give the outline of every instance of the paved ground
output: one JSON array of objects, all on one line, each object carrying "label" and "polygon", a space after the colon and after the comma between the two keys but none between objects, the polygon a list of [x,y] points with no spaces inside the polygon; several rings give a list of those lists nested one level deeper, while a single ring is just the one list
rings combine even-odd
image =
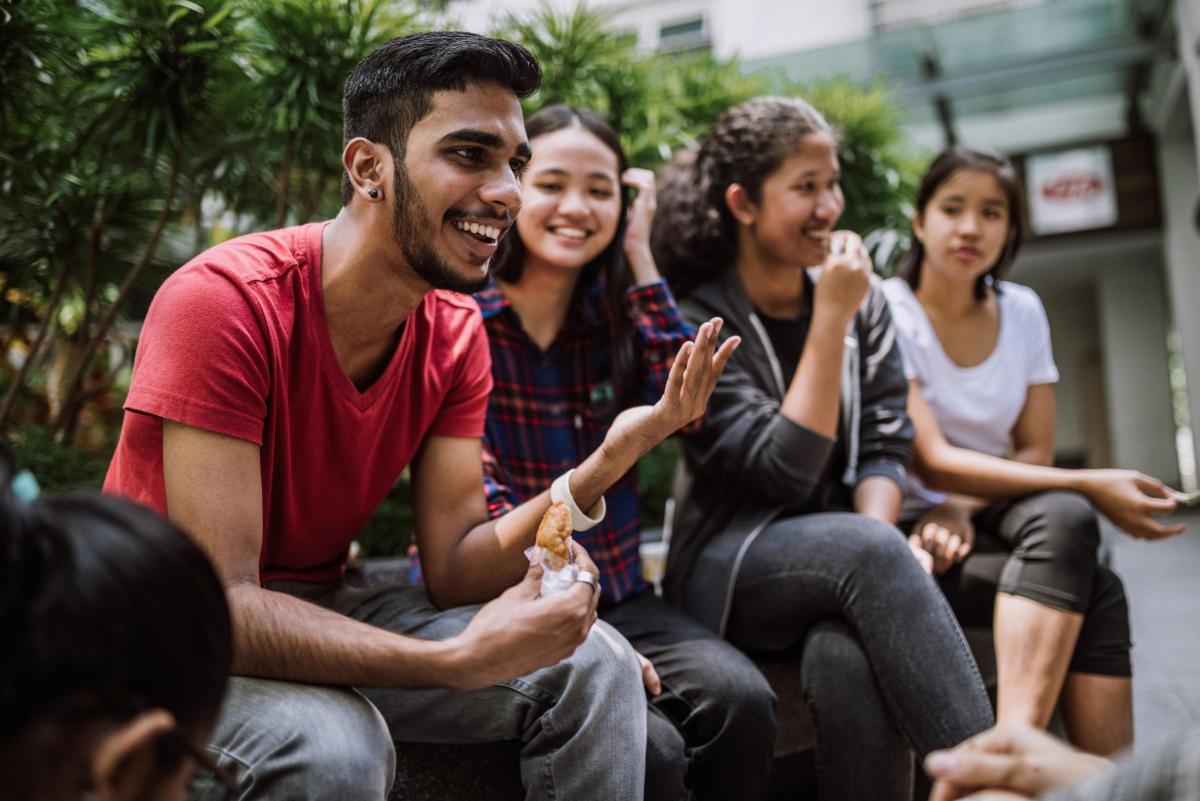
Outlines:
[{"label": "paved ground", "polygon": [[1125,581],[1130,602],[1133,644],[1136,749],[1141,750],[1186,728],[1200,729],[1200,511],[1193,511],[1178,517],[1189,521],[1189,528],[1182,536],[1156,543],[1139,542],[1116,532],[1108,538],[1113,548],[1113,565]]}]

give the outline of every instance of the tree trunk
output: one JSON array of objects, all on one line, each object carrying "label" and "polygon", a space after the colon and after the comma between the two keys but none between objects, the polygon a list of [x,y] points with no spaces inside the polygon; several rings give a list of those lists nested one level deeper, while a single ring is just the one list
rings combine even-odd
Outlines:
[{"label": "tree trunk", "polygon": [[17,396],[24,388],[26,382],[35,365],[48,338],[60,303],[72,272],[72,265],[68,262],[63,265],[61,273],[49,300],[46,312],[41,321],[37,332],[24,361],[0,404],[0,430],[4,429],[11,413]]},{"label": "tree trunk", "polygon": [[152,258],[164,230],[171,216],[173,202],[177,191],[179,174],[182,164],[182,145],[177,145],[172,155],[170,171],[163,207],[149,241],[137,263],[129,270],[119,288],[117,295],[93,333],[87,338],[69,379],[63,407],[53,424],[58,441],[67,441],[73,433],[84,395],[84,381],[99,344],[105,337],[136,280]]},{"label": "tree trunk", "polygon": [[285,147],[281,165],[276,198],[276,228],[282,228],[286,224],[288,208],[291,178],[291,165],[293,153],[293,146],[290,141]]},{"label": "tree trunk", "polygon": [[195,205],[193,227],[193,249],[197,254],[206,249],[208,238],[208,233],[204,224],[203,201],[204,196],[207,191],[207,185],[200,188],[194,201]]},{"label": "tree trunk", "polygon": [[305,194],[299,222],[304,223],[311,222],[317,214],[323,199],[323,180],[318,170],[308,170],[307,188]]}]

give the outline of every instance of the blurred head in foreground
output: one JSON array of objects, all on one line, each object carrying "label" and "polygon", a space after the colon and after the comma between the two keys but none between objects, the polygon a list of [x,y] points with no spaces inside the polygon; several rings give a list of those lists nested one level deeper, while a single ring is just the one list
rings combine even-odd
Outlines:
[{"label": "blurred head in foreground", "polygon": [[44,801],[48,799],[183,799],[186,782],[198,763],[208,763],[203,750],[226,687],[232,656],[231,622],[222,587],[203,552],[180,530],[148,510],[120,498],[87,493],[23,502],[0,490],[0,707],[0,786],[5,797]]}]

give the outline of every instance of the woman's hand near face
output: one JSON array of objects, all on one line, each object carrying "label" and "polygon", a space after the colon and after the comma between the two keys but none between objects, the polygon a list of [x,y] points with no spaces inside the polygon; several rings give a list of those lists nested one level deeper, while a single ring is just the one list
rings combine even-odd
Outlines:
[{"label": "woman's hand near face", "polygon": [[637,168],[629,168],[620,177],[621,185],[635,189],[635,196],[629,208],[623,245],[625,254],[636,283],[641,286],[659,281],[660,276],[651,254],[650,235],[656,207],[656,179],[653,171]]},{"label": "woman's hand near face", "polygon": [[851,231],[835,231],[830,238],[830,251],[822,266],[820,277],[814,292],[814,318],[822,317],[838,324],[840,329],[848,325],[869,289],[872,267],[869,255],[860,237]]}]

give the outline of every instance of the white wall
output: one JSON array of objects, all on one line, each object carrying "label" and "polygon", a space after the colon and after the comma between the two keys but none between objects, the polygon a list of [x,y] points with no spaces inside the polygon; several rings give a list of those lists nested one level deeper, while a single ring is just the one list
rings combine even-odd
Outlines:
[{"label": "white wall", "polygon": [[[1177,56],[1180,60],[1186,73],[1193,132],[1200,132],[1200,56],[1197,52],[1197,46],[1200,42],[1200,0],[1177,0],[1175,7],[1175,15],[1178,37]],[[1200,137],[1193,135],[1193,145],[1197,154],[1197,161],[1200,162]]]},{"label": "white wall", "polygon": [[1200,200],[1200,183],[1193,144],[1190,137],[1179,136],[1160,140],[1159,150],[1161,191],[1164,220],[1163,234],[1167,281],[1175,326],[1180,336],[1180,347],[1188,383],[1189,411],[1193,433],[1193,449],[1198,452],[1195,436],[1200,429],[1200,314],[1196,314],[1200,301],[1200,236],[1197,232],[1194,213]]},{"label": "white wall", "polygon": [[1106,410],[1097,401],[1096,389],[1103,390],[1103,374],[1094,282],[1081,278],[1070,282],[1057,283],[1034,280],[1026,281],[1040,296],[1046,309],[1052,335],[1053,355],[1061,377],[1055,389],[1057,410],[1054,445],[1056,454],[1067,456],[1083,455],[1087,466],[1101,466],[1108,460],[1108,431]]},{"label": "white wall", "polygon": [[870,19],[867,0],[712,0],[712,26],[714,53],[725,58],[736,53],[747,59],[771,56],[862,39],[871,34]]},{"label": "white wall", "polygon": [[[590,6],[610,11],[614,27],[638,30],[640,46],[649,49],[657,48],[659,27],[704,15],[714,53],[721,57],[739,54],[746,59],[797,51],[864,38],[871,32],[867,0],[702,0],[591,0]],[[461,0],[451,6],[450,12],[466,30],[485,32],[508,13],[527,14],[541,7],[543,0]],[[548,0],[553,7],[565,11],[575,8],[576,0]]]},{"label": "white wall", "polygon": [[1113,466],[1141,470],[1174,485],[1178,483],[1179,471],[1174,439],[1174,425],[1170,400],[1165,340],[1167,309],[1161,265],[1148,259],[1099,273],[1098,292],[1101,339],[1105,360],[1105,384]]},{"label": "white wall", "polygon": [[[534,11],[541,6],[543,0],[461,0],[450,5],[448,13],[449,19],[448,26],[452,25],[462,29],[482,34],[490,31],[493,25],[509,13],[523,15]],[[569,8],[571,4],[558,0],[547,0],[551,5],[560,8]]]},{"label": "white wall", "polygon": [[1163,249],[1158,231],[1104,234],[1039,242],[1025,247],[1011,278],[1029,285],[1041,294],[1051,324],[1055,356],[1063,375],[1058,391],[1059,405],[1057,450],[1069,451],[1084,438],[1089,462],[1098,466],[1115,466],[1143,470],[1170,482],[1178,479],[1165,340],[1169,312],[1163,274]]}]

